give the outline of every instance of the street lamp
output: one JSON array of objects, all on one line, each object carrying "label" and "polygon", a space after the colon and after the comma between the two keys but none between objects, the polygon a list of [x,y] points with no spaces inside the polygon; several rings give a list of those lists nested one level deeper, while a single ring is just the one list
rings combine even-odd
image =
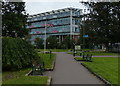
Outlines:
[{"label": "street lamp", "polygon": [[47,39],[46,35],[46,31],[47,27],[53,26],[53,24],[47,24],[46,21],[44,25],[45,27],[45,34],[44,47],[44,54],[46,50],[46,37]]},{"label": "street lamp", "polygon": [[45,35],[44,46],[44,54],[46,50],[46,30],[47,26],[45,21]]}]

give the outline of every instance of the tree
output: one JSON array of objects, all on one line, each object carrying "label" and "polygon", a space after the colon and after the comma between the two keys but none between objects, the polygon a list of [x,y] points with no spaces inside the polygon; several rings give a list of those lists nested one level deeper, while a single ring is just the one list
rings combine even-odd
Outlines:
[{"label": "tree", "polygon": [[41,49],[43,48],[43,39],[39,38],[36,38],[35,41],[36,48]]},{"label": "tree", "polygon": [[27,16],[25,10],[25,2],[11,2],[8,0],[5,1],[7,2],[2,2],[2,36],[18,37],[19,37],[21,38],[28,34],[28,30],[24,27],[27,27],[25,26],[26,24]]},{"label": "tree", "polygon": [[66,36],[63,41],[62,44],[64,45],[61,45],[67,49],[73,49],[74,47],[75,41],[72,39],[70,39],[70,36]]},{"label": "tree", "polygon": [[48,36],[46,43],[47,43],[47,47],[48,49],[52,49],[57,48],[58,44],[58,41],[57,37],[51,36],[49,38]]},{"label": "tree", "polygon": [[120,33],[119,35],[120,31],[120,15],[119,17],[120,13],[120,2],[93,2],[87,3],[89,2],[84,2],[83,4],[89,8],[90,9],[91,9],[89,14],[88,14],[83,17],[86,17],[85,23],[84,25],[86,33],[87,33],[94,44],[104,44],[106,47],[108,51],[109,48],[109,44],[111,44],[115,43],[120,42]]}]

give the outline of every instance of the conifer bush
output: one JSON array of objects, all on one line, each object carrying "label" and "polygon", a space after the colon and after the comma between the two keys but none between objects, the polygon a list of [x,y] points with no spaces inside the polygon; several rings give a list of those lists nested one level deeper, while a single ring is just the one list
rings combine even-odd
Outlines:
[{"label": "conifer bush", "polygon": [[2,40],[2,64],[3,70],[19,69],[24,68],[30,66],[28,67],[32,66],[32,61],[36,59],[39,60],[39,56],[38,55],[35,51],[33,46],[31,44],[24,40],[20,38],[19,38],[3,37]]}]

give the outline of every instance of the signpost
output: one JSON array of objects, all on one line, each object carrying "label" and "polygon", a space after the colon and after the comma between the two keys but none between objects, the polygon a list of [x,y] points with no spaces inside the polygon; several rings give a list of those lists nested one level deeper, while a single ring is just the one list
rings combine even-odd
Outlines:
[{"label": "signpost", "polygon": [[83,35],[84,38],[90,37],[87,35]]}]

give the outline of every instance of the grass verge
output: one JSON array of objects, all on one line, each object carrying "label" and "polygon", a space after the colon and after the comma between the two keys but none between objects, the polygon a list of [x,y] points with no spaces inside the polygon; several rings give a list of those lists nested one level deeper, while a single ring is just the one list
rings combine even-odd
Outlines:
[{"label": "grass verge", "polygon": [[87,66],[89,68],[94,72],[101,76],[105,79],[109,81],[110,83],[114,84],[118,84],[118,58],[116,57],[104,57],[100,58],[93,58],[93,62],[83,62],[83,64]]},{"label": "grass verge", "polygon": [[11,79],[7,81],[3,82],[3,86],[7,85],[11,86],[16,84],[20,84],[18,85],[22,86],[28,85],[33,86],[39,85],[42,86],[40,85],[45,86],[46,85],[48,78],[47,76],[24,76],[22,77],[21,77],[17,79]]},{"label": "grass verge", "polygon": [[43,61],[45,65],[45,69],[51,69],[53,65],[53,61],[55,60],[56,54],[53,54],[52,52],[51,57],[50,59],[50,54],[38,53],[39,57],[40,55],[41,61]]},{"label": "grass verge", "polygon": [[3,83],[2,81],[3,85],[1,86],[16,86],[16,84],[20,84],[20,86],[25,86],[27,83],[27,85],[30,84],[30,86],[36,86],[36,84],[42,84],[40,86],[43,84],[43,85],[46,84],[47,84],[48,77],[46,76],[25,76],[25,74],[29,72],[31,69],[32,68],[26,68],[28,69],[24,69],[17,71],[12,71],[4,72],[2,73],[2,77]]},{"label": "grass verge", "polygon": [[[115,56],[118,56],[118,53],[114,53],[102,51],[93,51],[89,52],[85,52],[84,54],[92,54],[94,56],[113,56],[111,55]],[[80,52],[79,52],[75,55],[78,56],[80,55]],[[73,55],[73,52],[68,53],[71,54]]]},{"label": "grass verge", "polygon": [[[54,52],[67,52],[71,49],[51,49],[51,51]],[[34,49],[38,52],[44,51],[44,49]],[[50,49],[46,49],[46,51],[49,51]]]}]

